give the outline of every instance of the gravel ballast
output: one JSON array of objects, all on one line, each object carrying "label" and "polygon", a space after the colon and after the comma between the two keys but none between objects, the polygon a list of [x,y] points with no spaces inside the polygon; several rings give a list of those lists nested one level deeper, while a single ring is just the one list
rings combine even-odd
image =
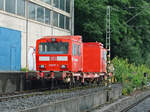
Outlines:
[{"label": "gravel ballast", "polygon": [[[84,90],[77,90],[73,92],[63,93],[59,93],[55,94],[45,95],[33,96],[28,98],[24,98],[14,99],[2,102],[0,102],[0,112],[16,112],[22,110],[28,109],[34,107],[43,105],[49,103],[49,104],[52,103],[66,99],[74,97],[76,97],[84,95],[91,94],[96,92],[103,91],[107,88],[105,87],[99,87],[97,88],[92,88]],[[112,85],[112,87],[121,86],[116,84],[117,85]]]}]

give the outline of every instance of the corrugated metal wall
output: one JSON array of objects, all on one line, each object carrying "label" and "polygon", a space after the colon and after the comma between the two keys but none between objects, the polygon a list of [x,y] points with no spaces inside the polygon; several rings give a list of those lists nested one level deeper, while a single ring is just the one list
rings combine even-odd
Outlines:
[{"label": "corrugated metal wall", "polygon": [[0,71],[19,71],[21,68],[21,32],[19,31],[9,29],[1,27],[0,28]]}]

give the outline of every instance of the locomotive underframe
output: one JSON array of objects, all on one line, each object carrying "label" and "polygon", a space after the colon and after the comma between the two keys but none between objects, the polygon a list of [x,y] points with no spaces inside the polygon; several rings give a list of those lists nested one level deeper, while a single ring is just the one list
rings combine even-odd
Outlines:
[{"label": "locomotive underframe", "polygon": [[105,79],[105,77],[107,77],[106,73],[92,73],[76,72],[77,73],[67,71],[65,72],[55,72],[52,71],[48,72],[36,72],[35,74],[31,74],[27,73],[26,76],[26,83],[27,89],[40,88],[46,88],[44,87],[52,89],[56,87],[62,87],[66,86],[68,87],[82,85],[92,84],[94,83],[101,84]]},{"label": "locomotive underframe", "polygon": [[37,74],[36,78],[39,79],[52,79],[61,80],[65,83],[69,83],[71,82],[75,83],[75,81],[81,81],[81,83],[84,83],[87,79],[87,81],[91,81],[91,83],[94,79],[95,80],[99,81],[99,78],[103,77],[107,74],[105,73],[92,73],[88,72],[90,73],[86,72],[87,73],[81,72],[67,72],[69,71],[63,72],[56,72],[50,71],[52,72],[37,72]]}]

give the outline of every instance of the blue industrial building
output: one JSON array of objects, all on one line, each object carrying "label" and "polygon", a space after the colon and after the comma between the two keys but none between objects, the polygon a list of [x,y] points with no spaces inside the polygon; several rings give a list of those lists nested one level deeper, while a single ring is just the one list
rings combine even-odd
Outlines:
[{"label": "blue industrial building", "polygon": [[0,27],[0,71],[19,71],[21,68],[21,32],[19,31],[6,28]]}]

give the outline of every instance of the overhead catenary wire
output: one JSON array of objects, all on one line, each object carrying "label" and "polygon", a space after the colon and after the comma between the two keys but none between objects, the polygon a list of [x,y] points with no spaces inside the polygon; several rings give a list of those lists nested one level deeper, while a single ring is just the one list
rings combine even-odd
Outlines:
[{"label": "overhead catenary wire", "polygon": [[[112,32],[110,28],[111,26],[110,15],[111,17],[111,10],[119,12],[120,12],[122,11],[118,9],[111,6],[112,7],[108,6],[107,5],[106,14],[106,48],[108,52],[107,54],[108,64],[110,64],[110,56],[111,58],[110,54],[111,56],[110,50],[111,46],[110,48],[111,45],[110,44],[111,34]],[[142,10],[130,18],[126,21],[127,27],[136,27],[134,26],[129,26],[128,23],[141,14],[144,10],[144,9],[149,8],[150,8],[150,6],[145,6],[147,7],[133,7],[123,8],[122,10],[137,9],[142,9]],[[139,27],[141,27],[140,25]]]},{"label": "overhead catenary wire", "polygon": [[[144,10],[145,12],[145,9],[150,8],[150,6],[136,7],[126,7],[119,9],[115,7],[111,6],[111,11],[120,12],[123,10],[124,10],[128,11],[132,9],[133,9],[139,10],[138,9],[142,10],[127,20],[126,23],[127,27],[130,27],[141,28],[149,25],[141,25],[135,26],[131,25],[133,26],[127,24],[132,21],[133,19],[134,21],[134,17],[135,18],[140,15],[141,15]],[[112,31],[111,32],[112,34]]]},{"label": "overhead catenary wire", "polygon": [[[143,9],[141,11],[136,14],[126,21],[127,24],[131,21],[136,17],[140,15],[145,9],[150,8],[150,6],[147,6],[143,7],[135,7],[121,8],[123,10],[138,9]],[[111,6],[111,10],[118,12],[120,12],[122,11],[116,8],[112,7]]]}]

